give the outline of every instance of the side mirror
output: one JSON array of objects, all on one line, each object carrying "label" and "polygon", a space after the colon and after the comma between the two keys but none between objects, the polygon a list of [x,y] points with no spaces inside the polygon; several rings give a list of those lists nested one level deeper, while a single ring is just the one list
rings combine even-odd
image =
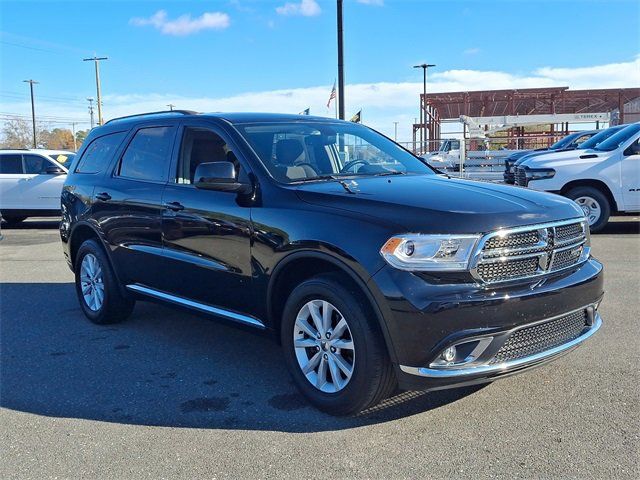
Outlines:
[{"label": "side mirror", "polygon": [[67,172],[63,169],[60,167],[51,165],[51,166],[46,167],[45,172],[46,174],[53,175],[65,175]]},{"label": "side mirror", "polygon": [[248,193],[251,191],[251,185],[249,184],[238,182],[236,176],[235,167],[232,162],[224,161],[215,162],[201,163],[196,169],[194,177],[194,184],[196,188],[201,189],[223,191],[227,192]]}]

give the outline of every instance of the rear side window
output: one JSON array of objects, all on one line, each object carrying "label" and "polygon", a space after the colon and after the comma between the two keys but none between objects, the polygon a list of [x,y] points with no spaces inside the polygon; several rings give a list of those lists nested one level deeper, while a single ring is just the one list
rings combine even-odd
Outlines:
[{"label": "rear side window", "polygon": [[51,166],[50,162],[44,158],[38,155],[23,155],[25,174],[38,174],[45,173],[47,167]]},{"label": "rear side window", "polygon": [[84,152],[75,170],[76,173],[92,174],[104,172],[113,155],[125,136],[127,132],[118,132],[112,134],[106,135],[98,138],[91,142],[91,143]]},{"label": "rear side window", "polygon": [[167,181],[171,155],[171,151],[176,127],[150,127],[138,130],[123,155],[121,161],[119,171],[120,176],[139,180],[154,181]]},{"label": "rear side window", "polygon": [[23,174],[22,161],[22,155],[16,154],[8,154],[4,155],[0,155],[0,174]]}]

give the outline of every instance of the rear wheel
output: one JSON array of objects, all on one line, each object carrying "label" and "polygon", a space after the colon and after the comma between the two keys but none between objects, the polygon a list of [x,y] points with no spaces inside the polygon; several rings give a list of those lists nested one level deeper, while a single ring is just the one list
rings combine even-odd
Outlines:
[{"label": "rear wheel", "polygon": [[596,233],[602,230],[608,222],[611,207],[607,198],[601,191],[595,188],[586,186],[574,188],[565,195],[576,202],[582,209],[589,224],[591,232]]},{"label": "rear wheel", "polygon": [[335,274],[326,274],[304,281],[292,292],[285,306],[281,329],[281,338],[287,365],[298,388],[313,405],[329,414],[340,415],[355,414],[379,402],[391,393],[396,385],[394,373],[378,326],[370,321],[366,307],[358,301],[359,295],[347,288],[342,277]]},{"label": "rear wheel", "polygon": [[75,263],[75,281],[78,298],[82,309],[86,317],[95,324],[108,324],[122,322],[129,317],[133,309],[135,301],[123,295],[116,277],[100,244],[95,240],[91,239],[84,242],[79,249]]}]

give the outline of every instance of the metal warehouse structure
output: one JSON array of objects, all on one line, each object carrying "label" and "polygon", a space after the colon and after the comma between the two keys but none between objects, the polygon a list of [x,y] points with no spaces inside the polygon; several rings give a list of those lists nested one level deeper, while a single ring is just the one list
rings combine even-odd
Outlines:
[{"label": "metal warehouse structure", "polygon": [[[569,87],[550,87],[544,88],[475,91],[425,94],[420,94],[420,106],[423,110],[424,124],[413,124],[413,140],[422,142],[441,139],[441,123],[449,121],[459,121],[461,116],[471,117],[479,126],[501,121],[507,126],[515,125],[509,129],[509,134],[515,136],[524,136],[524,126],[518,126],[517,117],[534,116],[539,124],[550,125],[546,134],[567,133],[569,123],[606,121],[612,123],[625,123],[625,115],[640,96],[640,88],[569,90]],[[560,125],[559,131],[555,125]]]}]

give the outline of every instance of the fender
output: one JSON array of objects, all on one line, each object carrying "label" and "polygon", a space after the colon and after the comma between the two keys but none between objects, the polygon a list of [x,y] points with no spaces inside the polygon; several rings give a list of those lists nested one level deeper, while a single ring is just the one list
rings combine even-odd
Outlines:
[{"label": "fender", "polygon": [[386,346],[392,363],[397,364],[397,356],[386,324],[383,319],[382,311],[369,288],[366,281],[352,268],[341,259],[324,252],[304,249],[306,250],[298,250],[281,259],[274,268],[269,280],[267,291],[267,310],[269,317],[269,321],[273,326],[273,290],[280,274],[284,267],[293,261],[303,258],[312,258],[327,261],[349,276],[364,293],[372,308],[376,318],[377,323],[382,331]]}]

